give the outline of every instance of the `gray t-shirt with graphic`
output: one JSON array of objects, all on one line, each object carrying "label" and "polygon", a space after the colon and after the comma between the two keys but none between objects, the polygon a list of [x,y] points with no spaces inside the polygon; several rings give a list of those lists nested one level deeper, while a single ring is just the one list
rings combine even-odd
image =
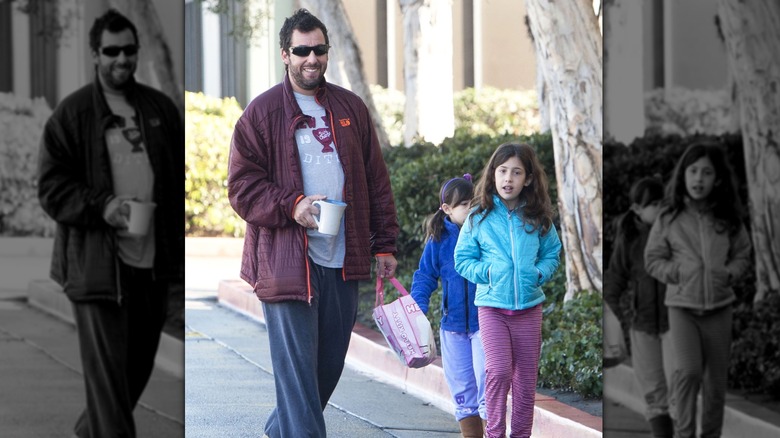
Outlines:
[{"label": "gray t-shirt with graphic", "polygon": [[[327,199],[343,201],[344,179],[344,172],[336,150],[336,146],[332,138],[332,132],[329,119],[324,108],[316,102],[316,97],[295,93],[296,100],[307,119],[295,132],[303,177],[305,196],[320,194],[327,196]],[[337,237],[320,233],[315,229],[307,230],[308,238],[308,254],[317,265],[332,268],[343,268],[345,249],[345,231],[343,216]]]},{"label": "gray t-shirt with graphic", "polygon": [[[154,174],[149,159],[146,147],[142,140],[139,121],[133,107],[129,105],[124,96],[105,93],[107,103],[116,117],[105,132],[106,145],[109,153],[115,195],[131,196],[144,203],[153,201]],[[117,230],[118,255],[126,264],[141,268],[153,268],[155,252],[154,221],[152,220],[148,233],[144,236],[134,236],[123,230]]]}]

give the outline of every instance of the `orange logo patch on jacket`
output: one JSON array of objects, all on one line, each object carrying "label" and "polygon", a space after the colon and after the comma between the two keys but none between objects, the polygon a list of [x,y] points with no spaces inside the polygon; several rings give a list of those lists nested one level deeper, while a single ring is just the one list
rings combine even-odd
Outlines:
[{"label": "orange logo patch on jacket", "polygon": [[350,126],[351,122],[349,118],[345,118],[347,119],[339,119],[339,122],[342,127],[345,127]]}]

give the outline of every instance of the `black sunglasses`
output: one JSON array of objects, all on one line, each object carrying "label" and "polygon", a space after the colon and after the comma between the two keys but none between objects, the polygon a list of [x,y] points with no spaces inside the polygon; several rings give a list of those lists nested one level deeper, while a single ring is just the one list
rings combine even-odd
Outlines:
[{"label": "black sunglasses", "polygon": [[114,57],[119,56],[120,52],[124,52],[126,56],[132,56],[136,54],[139,49],[137,45],[127,45],[125,46],[107,46],[102,48],[101,51],[102,54],[109,57]]},{"label": "black sunglasses", "polygon": [[290,52],[295,55],[301,57],[307,57],[313,50],[316,56],[321,56],[327,54],[330,48],[330,46],[326,44],[322,44],[314,46],[300,46],[290,47]]}]

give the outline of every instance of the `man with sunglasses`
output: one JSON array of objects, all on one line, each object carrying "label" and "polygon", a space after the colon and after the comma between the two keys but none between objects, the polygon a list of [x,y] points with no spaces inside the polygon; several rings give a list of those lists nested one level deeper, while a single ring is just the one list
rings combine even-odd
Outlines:
[{"label": "man with sunglasses", "polygon": [[[228,192],[231,205],[247,223],[241,277],[251,285],[263,305],[273,364],[277,405],[264,426],[265,435],[272,438],[326,437],[323,411],[340,378],[358,308],[358,281],[371,279],[372,258],[376,258],[378,275],[385,278],[395,276],[396,238],[399,230],[388,173],[366,104],[355,94],[324,80],[330,47],[326,25],[303,8],[285,20],[279,35],[282,62],[287,66],[283,82],[269,89],[250,103],[237,123],[233,134],[229,163]],[[342,201],[347,204],[337,236],[318,233],[314,217],[320,210],[312,202],[323,199]]]},{"label": "man with sunglasses", "polygon": [[[44,127],[39,160],[39,197],[42,207],[57,223],[50,276],[62,286],[72,304],[78,332],[87,406],[73,428],[77,437],[135,436],[133,411],[150,377],[167,311],[168,289],[183,285],[183,141],[182,118],[173,101],[162,93],[134,80],[139,46],[136,28],[128,19],[112,9],[95,20],[89,35],[96,75],[93,82],[68,96],[58,105]],[[129,200],[157,204],[145,234],[131,234],[128,229]]]}]

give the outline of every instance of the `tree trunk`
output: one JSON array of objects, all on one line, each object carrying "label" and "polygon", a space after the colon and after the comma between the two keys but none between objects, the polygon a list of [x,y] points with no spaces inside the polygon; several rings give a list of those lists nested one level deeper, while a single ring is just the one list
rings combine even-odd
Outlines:
[{"label": "tree trunk", "polygon": [[454,107],[452,53],[452,0],[398,0],[403,16],[404,38],[404,69],[406,102],[404,142],[408,147],[420,138],[438,145],[446,138],[454,135]]},{"label": "tree trunk", "polygon": [[330,43],[332,47],[329,56],[327,75],[328,81],[350,89],[362,99],[369,109],[381,147],[390,147],[389,138],[382,124],[382,118],[374,103],[373,98],[365,78],[360,50],[354,37],[354,32],[347,16],[341,0],[301,0],[301,5],[319,18],[327,26]]},{"label": "tree trunk", "polygon": [[543,66],[550,102],[551,127],[555,156],[562,238],[565,253],[567,286],[566,299],[570,299],[578,292],[586,290],[602,290],[603,267],[602,262],[602,107],[602,41],[598,23],[591,4],[580,1],[526,0],[527,10],[536,48],[537,62]]},{"label": "tree trunk", "polygon": [[[537,98],[539,110],[540,126],[540,132],[545,133],[550,131],[550,104],[548,96],[548,86],[545,78],[543,65],[537,61],[536,66],[536,84]],[[525,22],[528,33],[532,43],[535,43],[535,38],[531,29],[528,14],[525,17]]]},{"label": "tree trunk", "polygon": [[182,85],[175,75],[170,48],[165,38],[160,20],[155,8],[150,0],[131,1],[127,0],[109,0],[110,5],[129,18],[137,28],[141,50],[139,54],[139,66],[145,74],[156,80],[156,86],[173,100],[183,117],[184,111],[184,103]]},{"label": "tree trunk", "polygon": [[780,289],[780,95],[777,90],[780,85],[780,29],[777,25],[780,21],[780,4],[773,0],[720,0],[719,11],[730,67],[736,83],[740,109],[741,124],[747,172],[752,237],[755,253],[757,283],[755,301],[761,301],[769,292],[778,293]]},{"label": "tree trunk", "polygon": [[550,122],[550,100],[548,96],[549,92],[549,88],[546,83],[543,69],[541,65],[537,62],[536,75],[536,83],[537,97],[539,108],[540,128],[540,132],[545,133],[551,131]]}]

